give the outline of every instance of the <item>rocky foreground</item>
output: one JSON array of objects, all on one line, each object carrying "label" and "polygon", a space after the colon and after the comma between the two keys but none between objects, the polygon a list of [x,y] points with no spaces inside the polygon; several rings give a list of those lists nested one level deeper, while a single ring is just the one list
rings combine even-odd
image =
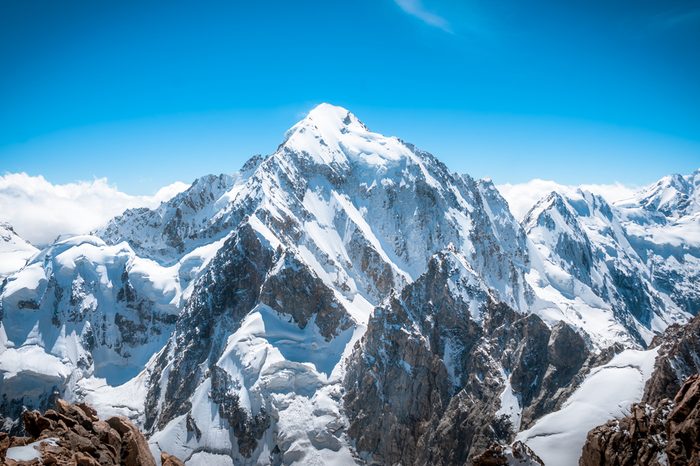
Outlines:
[{"label": "rocky foreground", "polygon": [[[10,436],[0,431],[0,464],[14,466],[54,465],[101,466],[119,465],[124,466],[156,466],[156,462],[142,433],[128,419],[121,417],[113,417],[105,421],[99,419],[94,409],[82,403],[74,405],[59,399],[54,409],[48,409],[43,415],[37,411],[25,411],[22,417],[26,437]],[[183,462],[171,455],[161,453],[161,462],[163,466],[184,466]]]},{"label": "rocky foreground", "polygon": [[661,400],[655,407],[645,402],[632,405],[630,416],[617,420],[613,420],[590,431],[580,459],[580,466],[618,465],[623,466],[700,465],[700,375],[696,374],[688,379],[672,401],[668,398]]},{"label": "rocky foreground", "polygon": [[544,466],[543,461],[526,445],[518,440],[508,447],[497,444],[493,444],[481,454],[473,458],[472,462],[472,466]]},{"label": "rocky foreground", "polygon": [[642,402],[633,405],[628,416],[618,420],[612,420],[589,431],[580,461],[580,466],[617,465],[621,466],[634,465],[652,466],[663,465],[700,465],[700,357],[700,316],[696,316],[685,326],[676,325],[669,327],[663,336],[656,339],[651,345],[659,347],[659,355],[656,361],[655,370],[647,384]]}]

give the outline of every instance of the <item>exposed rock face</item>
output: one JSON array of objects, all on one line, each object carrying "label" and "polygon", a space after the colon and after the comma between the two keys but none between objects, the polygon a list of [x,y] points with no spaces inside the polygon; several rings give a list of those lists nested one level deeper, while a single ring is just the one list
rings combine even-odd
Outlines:
[{"label": "exposed rock face", "polygon": [[276,273],[270,275],[263,285],[260,296],[261,302],[280,312],[291,315],[295,322],[303,329],[313,319],[324,337],[329,340],[338,332],[344,330],[351,326],[349,315],[335,297],[332,291],[300,261],[293,255],[285,254]]},{"label": "exposed rock face", "polygon": [[[105,421],[99,419],[93,409],[84,404],[72,405],[60,399],[56,401],[55,409],[48,409],[43,415],[37,411],[26,411],[23,415],[24,430],[29,437],[12,437],[0,432],[0,462],[9,466],[69,465],[88,466],[156,466],[145,437],[130,421],[121,417],[113,417]],[[170,455],[163,454],[161,463],[165,466],[183,466],[182,461]],[[36,459],[21,461],[16,447],[23,447],[25,451],[33,452]]]},{"label": "exposed rock face", "polygon": [[590,431],[587,437],[579,464],[583,466],[593,466],[612,465],[627,466],[696,465],[700,464],[700,375],[694,375],[685,382],[673,400],[663,399],[654,406],[645,403],[633,404],[630,415],[619,420],[613,420]]},{"label": "exposed rock face", "polygon": [[[150,429],[154,424],[161,428],[175,416],[187,413],[189,409],[188,398],[204,376],[202,363],[221,352],[221,345],[226,335],[232,334],[242,317],[255,306],[266,274],[273,264],[273,251],[267,248],[249,225],[243,225],[235,236],[226,241],[220,252],[214,259],[208,273],[201,278],[195,291],[177,325],[175,333],[160,356],[152,377],[153,382],[149,389],[146,405],[146,428]],[[161,384],[162,371],[168,369],[166,383]],[[168,358],[176,348],[178,353],[171,364]],[[165,393],[161,393],[161,385],[165,386]]]},{"label": "exposed rock face", "polygon": [[654,372],[645,387],[645,392],[643,400],[647,403],[654,405],[665,398],[673,398],[680,389],[684,381],[691,375],[700,373],[700,314],[684,325],[675,324],[669,327],[664,334],[657,337],[651,345],[659,347],[659,355],[656,360]]},{"label": "exposed rock face", "polygon": [[164,452],[162,452],[161,455],[161,466],[185,466],[185,465],[181,460],[174,456]]},{"label": "exposed rock face", "polygon": [[464,464],[474,453],[483,451],[494,441],[509,442],[522,423],[528,423],[545,413],[563,397],[562,387],[576,386],[574,376],[582,369],[589,353],[582,337],[564,323],[550,330],[538,316],[518,314],[505,304],[496,304],[474,278],[473,273],[448,251],[435,256],[428,266],[428,271],[391,300],[386,307],[377,308],[361,341],[356,346],[347,367],[345,405],[350,422],[349,434],[356,440],[357,449],[371,461],[384,464]]},{"label": "exposed rock face", "polygon": [[[184,414],[187,440],[196,443],[207,431],[201,419],[205,418],[224,431],[232,447],[225,452],[243,463],[264,450],[260,442],[276,440],[268,433],[279,419],[272,402],[260,395],[260,389],[245,379],[257,370],[266,375],[262,365],[274,350],[271,345],[249,364],[241,362],[238,356],[231,355],[230,337],[240,330],[243,319],[255,310],[263,314],[261,335],[276,343],[274,325],[294,325],[296,329],[284,330],[283,346],[303,343],[290,339],[297,330],[311,334],[319,334],[323,343],[333,346],[335,338],[348,338],[355,323],[331,289],[289,248],[275,247],[248,223],[244,223],[223,245],[213,259],[207,272],[195,283],[194,290],[179,320],[175,333],[155,363],[146,400],[146,429],[162,429]],[[285,390],[291,374],[303,369],[297,384],[304,393],[312,393],[320,384],[308,376],[308,366],[289,364],[289,373],[281,371],[282,381],[265,381],[265,390]],[[319,445],[340,443],[331,433],[323,431],[314,434]],[[194,400],[211,405],[218,415],[215,421],[192,404]],[[232,371],[229,361],[241,365],[241,371]],[[248,394],[242,391],[245,386],[251,386]],[[251,337],[245,336],[246,346]],[[294,347],[291,352],[300,353]],[[333,432],[340,430],[334,425]],[[198,390],[205,395],[196,395]]]}]

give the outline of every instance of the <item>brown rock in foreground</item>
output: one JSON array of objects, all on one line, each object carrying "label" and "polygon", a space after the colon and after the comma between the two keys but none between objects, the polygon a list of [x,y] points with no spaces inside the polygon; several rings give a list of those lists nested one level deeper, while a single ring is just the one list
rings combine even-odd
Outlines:
[{"label": "brown rock in foreground", "polygon": [[164,452],[161,452],[161,465],[164,466],[185,466],[183,462],[179,459],[174,456]]},{"label": "brown rock in foreground", "polygon": [[659,466],[663,465],[686,466],[700,466],[700,375],[696,374],[692,376],[685,382],[672,401],[668,399],[661,400],[655,407],[645,403],[639,403],[632,406],[630,415],[619,420],[612,420],[604,425],[595,428],[589,432],[579,462],[580,466],[600,466],[604,465],[627,466]]},{"label": "brown rock in foreground", "polygon": [[542,461],[529,447],[520,441],[516,441],[509,447],[494,443],[481,454],[473,458],[472,462],[472,466],[510,466],[514,465],[531,466],[545,466]]},{"label": "brown rock in foreground", "polygon": [[[0,464],[11,466],[65,465],[92,466],[155,466],[156,462],[153,457],[144,436],[128,419],[121,417],[113,417],[105,421],[99,419],[95,410],[84,404],[73,405],[59,398],[54,409],[49,409],[43,415],[37,411],[26,411],[22,416],[27,437],[13,437],[0,432]],[[23,451],[35,454],[36,458],[18,462],[10,457],[19,451],[12,447],[30,446]],[[160,457],[164,466],[185,466],[180,460],[164,452]]]},{"label": "brown rock in foreground", "polygon": [[700,313],[685,324],[676,324],[669,326],[663,334],[654,338],[650,347],[658,347],[658,355],[656,359],[654,372],[646,384],[644,396],[642,401],[654,405],[666,398],[673,398],[680,389],[686,379],[692,375],[700,372],[700,321]]}]

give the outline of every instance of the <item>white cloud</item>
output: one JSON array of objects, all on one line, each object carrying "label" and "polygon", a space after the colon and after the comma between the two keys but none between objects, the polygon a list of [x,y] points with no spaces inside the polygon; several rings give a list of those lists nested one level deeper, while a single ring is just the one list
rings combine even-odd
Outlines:
[{"label": "white cloud", "polygon": [[421,0],[394,0],[397,5],[405,12],[421,20],[427,24],[441,29],[446,32],[453,33],[447,20],[442,17],[427,10],[425,8]]},{"label": "white cloud", "polygon": [[24,173],[10,173],[0,177],[0,219],[9,222],[20,236],[37,245],[48,244],[60,234],[83,234],[95,229],[128,208],[139,207],[154,207],[189,187],[185,183],[177,182],[162,188],[154,196],[134,196],[121,192],[115,187],[109,184],[106,178],[63,184],[52,184],[42,176],[31,176]]},{"label": "white cloud", "polygon": [[616,183],[610,184],[586,184],[578,186],[563,185],[550,180],[534,179],[525,183],[515,184],[502,184],[497,186],[498,190],[508,203],[513,214],[517,220],[521,221],[532,207],[542,198],[551,192],[556,191],[574,196],[578,188],[602,196],[607,202],[611,203],[631,197],[637,192],[639,188]]}]

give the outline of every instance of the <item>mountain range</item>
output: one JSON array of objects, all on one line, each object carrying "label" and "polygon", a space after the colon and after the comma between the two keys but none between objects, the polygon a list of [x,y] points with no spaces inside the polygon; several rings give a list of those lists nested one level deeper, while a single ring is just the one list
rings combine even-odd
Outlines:
[{"label": "mountain range", "polygon": [[[40,250],[20,238],[9,225],[0,223],[0,408],[6,432],[21,430],[20,415],[25,407],[45,409],[59,397],[93,406],[101,416],[124,415],[145,431],[155,458],[164,450],[191,465],[463,464],[495,443],[525,445],[547,465],[577,464],[589,430],[625,413],[664,364],[663,338],[679,338],[685,325],[700,309],[700,170],[688,175],[670,175],[615,204],[584,190],[555,190],[539,200],[519,222],[493,182],[451,172],[438,158],[402,140],[372,132],[349,110],[323,103],[292,127],[274,153],[249,159],[237,174],[206,175],[155,209],[129,209],[89,235],[62,238]],[[697,372],[700,359],[690,357],[670,371],[670,378]]]}]

